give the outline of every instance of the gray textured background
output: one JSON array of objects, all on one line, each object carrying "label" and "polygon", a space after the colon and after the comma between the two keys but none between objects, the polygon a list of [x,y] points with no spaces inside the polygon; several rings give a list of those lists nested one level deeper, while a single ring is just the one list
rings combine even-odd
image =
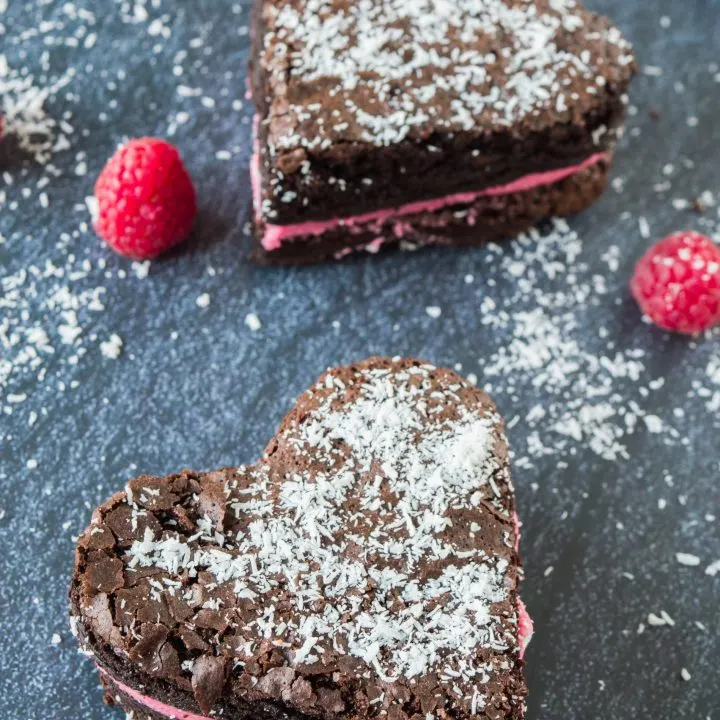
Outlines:
[{"label": "gray textured background", "polygon": [[[636,109],[613,174],[622,180],[594,208],[570,223],[582,239],[582,254],[568,265],[567,248],[551,244],[543,261],[533,261],[516,241],[503,248],[390,255],[295,271],[258,269],[247,262],[249,107],[242,99],[247,46],[247,5],[226,0],[0,2],[0,48],[17,78],[32,76],[34,86],[47,87],[73,68],[74,76],[45,102],[56,146],[48,165],[22,152],[10,136],[0,153],[0,251],[4,298],[0,305],[0,351],[13,368],[0,390],[0,638],[0,717],[22,720],[119,717],[104,707],[91,664],[79,655],[66,623],[66,593],[74,536],[88,523],[90,509],[137,472],[165,473],[187,466],[204,469],[250,461],[259,454],[292,401],[325,367],[377,353],[417,355],[479,375],[511,423],[527,576],[523,594],[538,627],[528,658],[531,720],[634,718],[661,720],[718,718],[720,579],[702,571],[720,555],[718,442],[719,334],[695,342],[669,337],[643,324],[625,288],[633,262],[648,242],[638,230],[640,216],[647,218],[653,238],[683,226],[718,230],[715,207],[703,217],[674,207],[671,200],[719,191],[720,89],[717,74],[720,2],[708,0],[638,2],[597,0],[590,5],[611,14],[636,45],[641,64],[663,69],[638,76],[631,97]],[[202,216],[190,245],[151,266],[148,278],[139,279],[129,263],[105,250],[88,229],[85,199],[103,162],[126,136],[169,135],[180,147],[198,188]],[[555,391],[531,384],[544,368],[484,376],[483,363],[512,341],[513,325],[494,327],[487,319],[533,306],[539,296],[580,288],[592,289],[554,322],[583,361],[576,380]],[[574,409],[588,392],[584,377],[611,384],[612,429],[638,404],[639,430],[621,439],[629,454],[612,462],[591,449],[586,439],[561,441],[549,435],[550,454],[540,457],[529,448],[531,407],[541,404],[557,419],[565,402]],[[592,357],[641,354],[640,378],[616,378],[593,365]],[[30,327],[43,327],[52,348],[37,366],[19,352]],[[81,332],[72,344],[62,343],[63,310],[75,307]],[[676,626],[638,630],[649,613],[666,610]],[[111,361],[98,348],[114,332],[124,340],[123,354]],[[100,287],[104,309],[92,310],[83,291]],[[661,417],[663,433],[644,432],[644,414]],[[674,553],[694,553],[703,560],[698,568],[683,567]],[[264,326],[254,334],[243,323],[247,312],[257,312]],[[617,246],[617,268],[602,257],[611,244]],[[200,309],[195,298],[207,291],[211,305]],[[425,314],[429,304],[443,308],[440,319]],[[565,266],[554,276],[547,262],[557,259]],[[481,303],[490,295],[497,306],[493,314]],[[683,666],[693,675],[687,683],[679,677]]]}]

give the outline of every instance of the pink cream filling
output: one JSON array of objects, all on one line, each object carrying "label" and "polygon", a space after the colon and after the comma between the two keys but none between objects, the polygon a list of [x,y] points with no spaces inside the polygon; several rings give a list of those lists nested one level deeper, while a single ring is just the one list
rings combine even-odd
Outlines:
[{"label": "pink cream filling", "polygon": [[[525,605],[518,596],[518,635],[519,655],[522,660],[534,633],[534,624],[528,613]],[[519,519],[516,512],[513,517],[515,532],[515,551],[518,552],[521,536]]]},{"label": "pink cream filling", "polygon": [[[156,713],[178,720],[214,720],[212,718],[176,708],[163,703],[156,699],[145,695],[113,678],[105,671],[100,668],[100,672],[109,677],[117,688],[136,702]],[[518,633],[519,655],[522,660],[534,632],[534,626],[523,602],[518,597]],[[520,535],[520,525],[516,512],[513,516],[515,531],[515,551],[519,549]]]},{"label": "pink cream filling", "polygon": [[144,695],[138,691],[120,682],[101,669],[100,672],[109,677],[117,688],[136,702],[154,712],[178,720],[217,720],[212,718],[176,708],[165,704],[151,697]]},{"label": "pink cream filling", "polygon": [[[451,205],[470,204],[480,197],[496,196],[525,191],[558,182],[593,165],[609,158],[608,152],[597,152],[580,164],[544,172],[532,173],[506,184],[475,191],[456,193],[439,198],[408,203],[400,206],[347,217],[340,217],[319,221],[311,221],[287,225],[266,224],[262,244],[266,251],[278,250],[285,241],[302,236],[317,236],[339,227],[348,227],[351,231],[361,225],[373,222],[381,223],[391,219],[426,212],[435,212]],[[259,153],[256,149],[250,164],[250,172],[253,195],[256,212],[261,210],[261,178]]]}]

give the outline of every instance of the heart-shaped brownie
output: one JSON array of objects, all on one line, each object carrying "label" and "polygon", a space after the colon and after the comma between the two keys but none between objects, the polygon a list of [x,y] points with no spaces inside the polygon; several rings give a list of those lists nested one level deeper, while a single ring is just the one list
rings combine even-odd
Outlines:
[{"label": "heart-shaped brownie", "polygon": [[603,191],[617,141],[621,136],[635,60],[629,43],[609,20],[587,10],[576,0],[254,0],[249,88],[256,109],[253,156],[250,167],[254,212],[254,258],[262,263],[301,264],[394,247],[475,245],[516,235],[549,217],[576,214],[598,198]]},{"label": "heart-shaped brownie", "polygon": [[73,624],[83,647],[96,661],[110,700],[118,699],[137,718],[178,718],[182,720],[266,718],[386,718],[393,720],[478,717],[496,720],[522,718],[526,693],[521,660],[530,627],[518,597],[517,527],[503,423],[489,397],[454,373],[414,360],[372,358],[362,363],[328,371],[295,405],[258,464],[208,473],[184,472],[164,478],[141,476],[95,511],[90,527],[79,537],[71,593]]}]

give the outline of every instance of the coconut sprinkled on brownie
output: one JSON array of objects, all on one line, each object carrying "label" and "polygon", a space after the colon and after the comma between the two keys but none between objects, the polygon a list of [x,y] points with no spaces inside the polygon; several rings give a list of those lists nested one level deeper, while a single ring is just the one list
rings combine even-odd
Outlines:
[{"label": "coconut sprinkled on brownie", "polygon": [[[223,654],[249,666],[265,646],[283,651],[290,668],[314,667],[313,673],[327,675],[351,657],[355,674],[377,689],[397,683],[413,689],[431,717],[436,706],[476,714],[499,699],[521,708],[524,691],[515,677],[518,654],[515,537],[506,445],[500,420],[487,396],[452,373],[416,362],[372,362],[327,373],[299,402],[258,466],[215,474],[214,483],[191,482],[189,486],[151,478],[134,480],[122,502],[131,528],[120,563],[112,554],[104,561],[127,569],[126,589],[115,595],[115,616],[131,658],[149,629],[136,627],[138,601],[121,604],[139,590],[151,604],[143,615],[154,616],[153,603],[171,610],[178,602],[196,606],[182,615],[184,627],[235,628],[220,641]],[[102,564],[95,559],[85,571],[86,581],[93,585]],[[406,705],[410,697],[380,702],[375,711]],[[103,521],[117,534],[116,508]],[[188,648],[177,660],[194,659]],[[177,669],[177,663],[160,660],[160,665]],[[172,630],[176,622],[159,620]]]},{"label": "coconut sprinkled on brownie", "polygon": [[[326,604],[323,617],[310,620],[297,629],[305,642],[295,656],[295,662],[316,662],[319,656],[312,651],[316,644],[341,632],[347,639],[349,653],[379,666],[386,676],[401,674],[411,677],[428,671],[444,649],[452,651],[454,663],[464,658],[480,643],[504,651],[503,631],[491,623],[490,606],[508,597],[502,583],[507,561],[492,562],[483,550],[459,551],[441,537],[451,523],[447,511],[478,507],[482,498],[480,487],[494,484],[492,473],[498,466],[492,455],[495,416],[479,418],[464,407],[457,418],[446,419],[448,404],[459,403],[458,386],[429,396],[431,366],[391,374],[387,370],[366,372],[361,396],[351,407],[330,411],[345,390],[341,381],[326,375],[323,402],[296,433],[294,427],[285,435],[290,451],[304,461],[334,469],[293,473],[283,481],[274,503],[257,499],[270,494],[268,473],[257,472],[247,498],[232,501],[237,518],[248,517],[248,531],[238,533],[233,548],[242,554],[203,549],[171,537],[156,541],[151,530],[130,548],[131,566],[155,566],[173,573],[208,569],[219,583],[235,580],[235,593],[251,599],[274,592],[280,575],[290,585],[299,611],[325,596],[339,603]],[[450,564],[436,578],[421,585],[413,577],[421,564],[459,557],[478,559],[460,569]],[[398,613],[388,612],[390,591],[402,585],[403,608]],[[416,621],[440,598],[444,598],[429,627],[421,627]],[[364,599],[373,585],[377,594],[370,608],[363,610]],[[349,546],[361,551],[364,560],[351,560],[346,557]],[[211,541],[215,536],[208,520],[200,537]],[[279,629],[268,621],[262,623],[265,633]],[[368,534],[369,514],[376,514],[375,526]],[[370,556],[378,565],[365,566]],[[486,495],[500,493],[496,485]],[[392,653],[379,664],[387,648]],[[347,612],[353,619],[341,620]]]},{"label": "coconut sprinkled on brownie", "polygon": [[349,2],[341,0],[278,0],[263,3],[266,32],[264,40],[265,63],[275,101],[271,107],[271,150],[321,149],[336,141],[358,141],[383,146],[400,142],[417,130],[422,138],[434,130],[453,131],[512,126],[528,116],[550,111],[572,117],[571,108],[581,96],[596,95],[602,86],[626,81],[633,61],[629,45],[610,23],[582,9],[574,0],[400,0]]},{"label": "coconut sprinkled on brownie", "polygon": [[252,93],[258,113],[255,206],[260,219],[258,234],[264,236],[263,223],[284,226],[301,222],[342,218],[502,185],[532,173],[577,166],[600,152],[611,152],[622,130],[627,87],[635,68],[631,47],[609,20],[585,10],[574,0],[399,0],[351,2],[344,0],[257,0],[254,18],[255,43],[251,67]]}]

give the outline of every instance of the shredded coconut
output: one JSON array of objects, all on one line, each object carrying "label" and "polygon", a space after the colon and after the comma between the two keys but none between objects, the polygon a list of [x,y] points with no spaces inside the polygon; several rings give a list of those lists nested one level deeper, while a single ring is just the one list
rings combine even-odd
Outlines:
[{"label": "shredded coconut", "polygon": [[[384,146],[403,140],[414,128],[439,119],[437,109],[442,99],[450,97],[447,129],[468,130],[480,123],[510,125],[545,107],[565,106],[564,91],[575,81],[595,92],[595,79],[605,71],[601,60],[589,51],[576,55],[565,49],[568,35],[592,34],[619,48],[620,63],[631,63],[629,46],[617,30],[587,30],[576,0],[555,0],[540,12],[537,5],[511,3],[506,0],[456,0],[452,3],[426,0],[388,0],[382,3],[353,3],[328,13],[329,5],[321,0],[308,0],[298,6],[288,2],[265,6],[272,30],[266,37],[266,48],[283,70],[278,82],[286,83],[286,72],[300,85],[323,80],[332,95],[339,94],[345,107],[365,131],[360,140]],[[313,138],[304,138],[293,133],[277,138],[277,148],[322,145],[330,129],[319,124]],[[284,111],[292,116],[291,129],[305,118],[310,107],[289,105]],[[382,107],[365,102],[355,91],[359,86],[368,88],[367,96],[383,100]],[[503,86],[494,83],[488,68],[499,65],[506,80]],[[447,50],[455,45],[463,48],[462,53]]]},{"label": "shredded coconut", "polygon": [[[167,532],[159,539],[147,528],[142,541],[135,541],[129,551],[130,566],[153,566],[171,573],[209,571],[219,583],[233,582],[236,595],[254,600],[266,594],[270,604],[280,576],[289,586],[302,621],[293,629],[299,638],[294,661],[311,663],[317,657],[316,645],[345,639],[348,653],[365,661],[390,683],[400,675],[413,679],[434,669],[483,703],[486,697],[481,685],[490,667],[477,652],[478,646],[501,652],[509,647],[506,626],[493,607],[508,597],[507,560],[491,557],[477,547],[461,550],[443,533],[452,525],[450,515],[480,505],[483,487],[491,499],[499,495],[497,472],[503,471],[493,451],[499,437],[499,418],[488,410],[473,409],[459,398],[462,385],[434,388],[431,365],[400,370],[364,370],[359,398],[335,408],[345,389],[342,381],[331,373],[310,394],[321,398],[318,406],[277,440],[296,455],[298,468],[309,458],[320,465],[312,475],[300,469],[280,482],[276,501],[270,502],[270,479],[263,465],[258,466],[247,501],[233,503],[237,515],[248,519],[247,532],[239,532],[235,542],[222,548],[199,546]],[[292,637],[265,613],[255,621],[262,624],[264,636]],[[321,614],[306,611],[320,596],[330,600]],[[213,538],[212,523],[202,521],[200,535]],[[417,571],[430,563],[439,563],[438,571],[423,575]],[[348,547],[362,547],[362,556],[347,551]],[[367,535],[367,519],[374,516],[371,532]],[[397,588],[404,603],[393,602]],[[457,407],[457,415],[448,414],[448,407]],[[509,532],[508,547],[515,542]]]},{"label": "shredded coconut", "polygon": [[103,342],[99,345],[103,356],[109,359],[117,359],[121,354],[123,347],[123,340],[116,334],[112,334],[108,341]]},{"label": "shredded coconut", "polygon": [[[608,333],[603,327],[590,329],[583,323],[588,304],[611,303],[608,279],[591,271],[581,258],[584,242],[563,220],[557,220],[547,232],[534,231],[501,248],[497,246],[488,264],[488,273],[501,272],[514,279],[517,289],[501,306],[489,293],[483,296],[481,322],[510,338],[496,350],[478,359],[482,375],[479,382],[497,397],[516,396],[518,392],[537,397],[537,403],[525,411],[524,420],[528,430],[526,451],[516,461],[522,468],[547,455],[565,455],[581,444],[608,461],[628,459],[627,437],[643,430],[659,437],[665,444],[675,444],[681,441],[672,418],[663,417],[646,409],[654,395],[662,391],[663,381],[650,375],[645,364],[646,350],[631,345],[625,348],[609,346],[605,339]],[[608,273],[620,272],[620,264],[614,259],[608,263]],[[612,248],[605,253],[608,259],[617,257]]]},{"label": "shredded coconut", "polygon": [[248,328],[253,332],[259,331],[262,327],[262,323],[259,317],[254,313],[248,313],[245,318],[245,323]]},{"label": "shredded coconut", "polygon": [[697,556],[692,554],[686,553],[676,553],[676,559],[679,564],[684,565],[690,567],[694,567],[700,565],[701,559]]}]

